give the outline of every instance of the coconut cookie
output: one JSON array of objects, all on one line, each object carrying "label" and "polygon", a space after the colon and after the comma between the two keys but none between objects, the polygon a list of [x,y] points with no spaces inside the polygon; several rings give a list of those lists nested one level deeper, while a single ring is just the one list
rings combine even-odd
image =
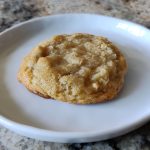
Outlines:
[{"label": "coconut cookie", "polygon": [[28,89],[32,92],[46,98],[51,98],[71,103],[86,104],[97,103],[113,99],[118,93],[121,89],[123,85],[124,81],[124,77],[127,69],[127,65],[124,57],[121,53],[118,48],[105,38],[88,34],[76,33],[78,34],[66,35],[58,35],[54,37],[47,41],[40,44],[31,51],[24,59],[20,67],[18,74],[18,80]]}]

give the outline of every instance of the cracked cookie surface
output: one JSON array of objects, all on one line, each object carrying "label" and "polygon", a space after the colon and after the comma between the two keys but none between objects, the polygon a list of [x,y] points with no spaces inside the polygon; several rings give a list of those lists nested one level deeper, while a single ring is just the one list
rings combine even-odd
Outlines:
[{"label": "cracked cookie surface", "polygon": [[121,53],[116,46],[114,46],[107,38],[86,34],[77,33],[70,35],[58,35],[45,42],[41,43],[31,51],[29,55],[25,57],[20,67],[18,74],[18,80],[26,86],[30,91],[39,95],[46,98],[51,98],[60,100],[65,101],[70,103],[85,104],[97,103],[113,99],[117,95],[120,90],[122,86],[124,81],[124,77],[127,69],[127,65],[124,57]]}]

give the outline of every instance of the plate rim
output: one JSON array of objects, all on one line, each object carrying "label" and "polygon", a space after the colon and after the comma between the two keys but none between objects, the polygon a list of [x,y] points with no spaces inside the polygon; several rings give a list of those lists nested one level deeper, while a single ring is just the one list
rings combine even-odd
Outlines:
[{"label": "plate rim", "polygon": [[[98,132],[98,130],[93,132],[94,131],[84,132],[79,132],[67,131],[63,132],[61,131],[57,131],[42,129],[28,125],[27,125],[13,121],[4,116],[5,115],[0,114],[0,124],[11,130],[15,129],[13,130],[16,132],[15,128],[19,128],[17,129],[23,128],[23,130],[28,130],[28,132],[34,133],[36,132],[39,136],[43,134],[47,136],[45,138],[41,138],[37,137],[37,139],[44,140],[48,139],[48,141],[57,142],[69,143],[76,142],[80,141],[80,143],[87,142],[92,142],[106,139],[118,136],[126,133],[138,128],[139,127],[150,120],[150,114],[149,114],[146,116],[127,126],[124,126],[118,129],[118,128],[114,130],[114,129],[103,133],[102,131]],[[96,14],[82,13],[71,13],[67,14],[62,14],[50,15],[41,17],[37,17],[27,21],[22,22],[11,27],[7,29],[0,33],[0,37],[1,37],[12,30],[33,22],[46,20],[47,19],[51,19],[56,17],[73,16],[87,16],[87,15],[91,17],[96,16],[100,18],[104,18],[109,20],[113,19],[115,21],[125,22],[125,23],[133,25],[143,29],[147,32],[150,33],[150,30],[147,28],[143,26],[136,23],[131,22],[126,20],[120,19],[113,17]],[[97,140],[94,138],[98,138],[98,140]],[[13,125],[13,129],[11,128]],[[53,138],[53,140],[50,139]]]},{"label": "plate rim", "polygon": [[[7,128],[8,129],[17,133],[20,135],[21,135],[33,138],[40,140],[48,141],[52,142],[71,143],[81,143],[94,142],[108,139],[117,137],[123,135],[140,127],[149,121],[150,117],[150,115],[142,118],[140,121],[138,120],[132,124],[130,125],[119,128],[116,129],[110,132],[109,130],[106,132],[102,133],[101,131],[99,132],[71,132],[65,131],[65,132],[42,129],[35,127],[16,122],[9,119],[1,115],[0,116],[0,124]],[[20,130],[24,133],[23,134],[15,130],[18,128],[23,128]],[[34,135],[36,132],[36,136]],[[30,135],[30,136],[27,135],[31,134]],[[44,137],[42,136],[43,134],[44,136]]]},{"label": "plate rim", "polygon": [[105,15],[90,13],[57,13],[59,14],[55,14],[43,16],[37,17],[24,21],[18,23],[13,25],[10,27],[1,32],[0,31],[0,36],[1,36],[7,32],[8,32],[13,29],[17,28],[23,25],[25,25],[31,22],[37,21],[49,18],[61,17],[66,16],[80,16],[78,15],[82,16],[86,16],[89,15],[91,18],[91,16],[95,16],[103,18],[117,20],[123,22],[125,22],[129,24],[134,25],[140,28],[144,28],[143,29],[148,31],[149,33],[150,31],[150,29],[149,29],[146,27],[140,24],[134,22],[119,18]]}]

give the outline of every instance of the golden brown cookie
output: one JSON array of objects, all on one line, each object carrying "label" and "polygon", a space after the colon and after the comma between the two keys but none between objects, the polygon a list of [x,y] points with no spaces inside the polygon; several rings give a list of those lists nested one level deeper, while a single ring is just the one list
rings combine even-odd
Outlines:
[{"label": "golden brown cookie", "polygon": [[59,35],[52,38],[48,41],[44,42],[40,44],[31,51],[29,55],[25,57],[21,65],[20,69],[18,73],[18,80],[28,88],[31,91],[36,94],[46,98],[52,98],[71,103],[84,104],[98,103],[105,101],[110,100],[115,97],[123,86],[124,78],[127,69],[127,65],[124,57],[118,49],[118,48],[105,38],[88,34],[76,33],[78,34],[66,35]]}]

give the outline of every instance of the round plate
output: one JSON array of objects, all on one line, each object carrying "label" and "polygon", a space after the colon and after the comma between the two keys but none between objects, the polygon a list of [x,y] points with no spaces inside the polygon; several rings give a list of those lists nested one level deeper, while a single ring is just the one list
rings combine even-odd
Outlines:
[{"label": "round plate", "polygon": [[[22,135],[42,140],[58,142],[91,142],[109,138],[123,134],[136,128],[150,119],[150,40],[150,31],[142,26],[122,20],[98,15],[82,14],[68,14],[64,15],[58,15],[39,18],[20,24],[9,29],[0,34],[0,123],[4,126]],[[23,57],[27,55],[31,50],[34,47],[40,42],[48,39],[57,34],[65,34],[78,33],[76,32],[88,33],[107,37],[121,49],[127,60],[128,66],[128,72],[125,81],[125,85],[119,96],[114,100],[109,102],[92,105],[75,105],[53,100],[46,100],[29,92],[24,86],[17,81],[16,76]]]}]

